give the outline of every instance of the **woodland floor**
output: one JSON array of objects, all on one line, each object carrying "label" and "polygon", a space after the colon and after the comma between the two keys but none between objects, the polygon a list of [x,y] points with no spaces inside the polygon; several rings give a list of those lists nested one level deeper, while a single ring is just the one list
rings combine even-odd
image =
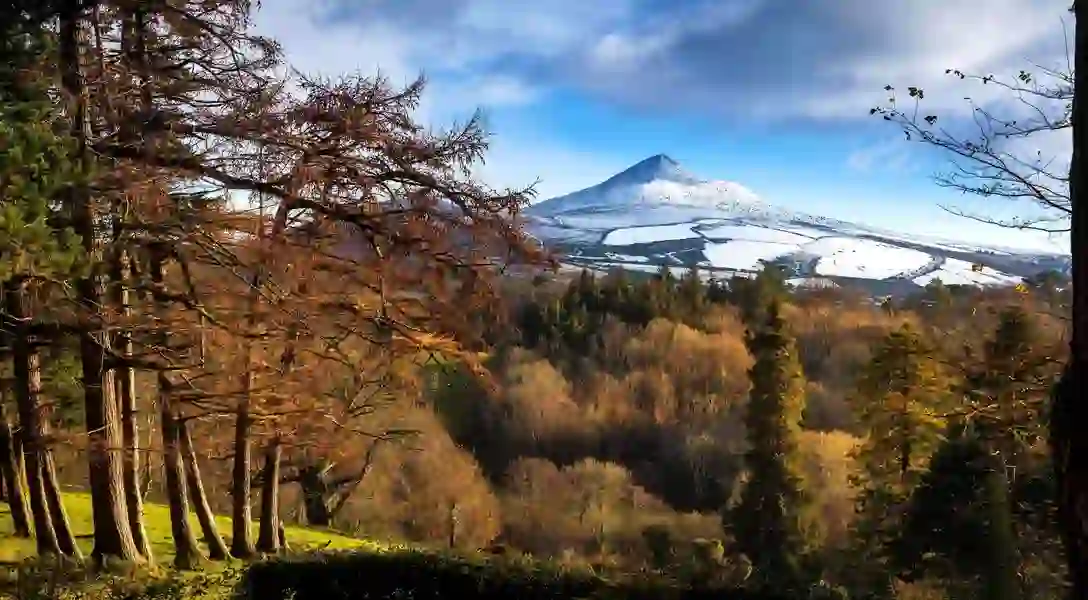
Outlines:
[{"label": "woodland floor", "polygon": [[[168,566],[173,562],[173,548],[168,508],[164,505],[144,504],[145,527],[151,542],[155,563]],[[291,548],[321,547],[326,545],[329,550],[361,549],[377,549],[376,544],[326,531],[287,526],[285,531],[288,544]],[[93,544],[93,527],[90,494],[69,492],[64,494],[64,505],[84,555],[89,557]],[[15,538],[12,534],[12,523],[7,504],[0,502],[0,563],[16,562],[36,555],[34,539]],[[231,518],[219,516],[217,521],[220,532],[229,546],[229,533],[231,529]],[[199,540],[199,526],[191,516],[191,522]],[[256,524],[254,524],[254,540],[256,537]],[[202,549],[206,552],[207,548],[202,545]]]}]

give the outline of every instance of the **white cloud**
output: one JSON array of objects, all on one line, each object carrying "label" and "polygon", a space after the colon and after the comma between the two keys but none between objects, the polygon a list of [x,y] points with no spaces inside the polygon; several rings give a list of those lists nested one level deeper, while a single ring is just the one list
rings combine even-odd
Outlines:
[{"label": "white cloud", "polygon": [[[977,0],[808,0],[794,3],[771,0],[686,0],[648,5],[634,0],[591,2],[584,0],[405,0],[361,3],[354,0],[264,0],[256,18],[257,29],[283,42],[289,62],[309,73],[383,72],[395,83],[405,83],[425,71],[431,82],[418,115],[424,123],[439,127],[466,116],[478,106],[487,109],[525,107],[546,99],[556,86],[575,87],[614,102],[652,108],[661,115],[701,113],[731,119],[769,119],[864,120],[870,107],[882,102],[884,84],[924,86],[927,108],[946,114],[963,114],[967,93],[986,101],[996,97],[992,87],[968,86],[944,75],[945,68],[1001,72],[1015,71],[1028,57],[1051,63],[1062,57],[1062,23],[1069,0],[988,0],[983,8]],[[540,176],[542,197],[593,184],[627,165],[604,158],[595,160],[551,139],[551,132],[533,129],[531,122],[519,131],[501,131],[482,171],[491,183],[518,187]],[[906,145],[889,142],[858,149],[846,162],[856,169],[912,169]]]}]

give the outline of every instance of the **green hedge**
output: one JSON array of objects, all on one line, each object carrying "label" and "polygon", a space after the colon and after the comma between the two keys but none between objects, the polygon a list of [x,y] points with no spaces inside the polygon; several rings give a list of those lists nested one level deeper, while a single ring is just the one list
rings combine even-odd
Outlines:
[{"label": "green hedge", "polygon": [[425,599],[534,600],[603,599],[659,600],[777,600],[766,595],[744,590],[692,589],[649,578],[617,582],[589,573],[494,559],[459,558],[418,551],[378,554],[328,554],[310,558],[289,558],[254,564],[245,574],[239,596],[251,599],[336,600],[378,599],[419,600]]}]

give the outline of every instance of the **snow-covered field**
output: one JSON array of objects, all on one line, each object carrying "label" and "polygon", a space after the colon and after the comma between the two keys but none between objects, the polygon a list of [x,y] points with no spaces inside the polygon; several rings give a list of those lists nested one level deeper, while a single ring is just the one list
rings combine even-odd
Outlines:
[{"label": "snow-covered field", "polygon": [[605,256],[608,260],[624,262],[641,263],[646,263],[650,261],[649,257],[642,256],[618,254],[606,251]]},{"label": "snow-covered field", "polygon": [[949,285],[978,285],[982,286],[1015,284],[1021,279],[984,266],[981,271],[974,271],[970,263],[956,259],[947,259],[941,267],[936,270],[912,279],[914,283],[924,286],[939,278],[942,283]]},{"label": "snow-covered field", "polygon": [[749,270],[761,270],[763,261],[771,261],[781,256],[795,252],[799,249],[796,244],[786,244],[741,240],[735,240],[723,243],[707,243],[703,250],[708,262],[718,268]]},{"label": "snow-covered field", "polygon": [[817,275],[877,279],[886,279],[926,266],[930,261],[930,255],[921,251],[899,247],[866,239],[842,237],[828,237],[806,244],[803,249],[804,253],[819,257],[815,268]]},{"label": "snow-covered field", "polygon": [[612,231],[601,242],[606,245],[626,245],[671,240],[679,240],[701,237],[692,230],[692,225],[688,224],[672,225],[625,228]]}]

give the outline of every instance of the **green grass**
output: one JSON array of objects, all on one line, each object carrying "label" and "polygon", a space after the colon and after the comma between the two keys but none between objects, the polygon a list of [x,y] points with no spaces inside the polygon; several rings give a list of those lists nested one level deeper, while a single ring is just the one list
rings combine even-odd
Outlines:
[{"label": "green grass", "polygon": [[[293,548],[319,547],[328,543],[329,550],[362,550],[379,551],[385,548],[377,543],[348,537],[328,531],[287,526],[286,531],[287,543]],[[167,506],[155,504],[144,504],[144,522],[147,534],[151,542],[155,563],[169,566],[173,559],[173,546],[169,514]],[[64,493],[64,504],[74,532],[85,555],[89,555],[92,549],[93,523],[90,496],[85,493]],[[9,508],[6,503],[0,502],[0,563],[11,563],[34,557],[36,553],[35,540],[14,537]],[[228,546],[232,519],[219,516],[217,520],[220,534],[225,536]],[[190,514],[190,522],[199,540],[201,536],[195,517]],[[205,554],[207,549],[202,545]]]}]

